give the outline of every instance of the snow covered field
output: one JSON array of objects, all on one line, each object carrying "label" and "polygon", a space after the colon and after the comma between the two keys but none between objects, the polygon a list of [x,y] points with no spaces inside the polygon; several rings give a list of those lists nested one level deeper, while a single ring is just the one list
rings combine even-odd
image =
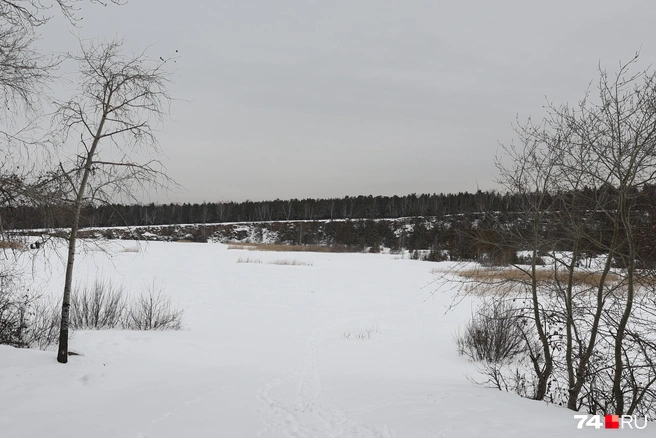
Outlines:
[{"label": "snow covered field", "polygon": [[[111,242],[112,254],[95,251],[83,252],[78,259],[77,283],[91,283],[99,276],[138,292],[154,280],[161,281],[174,302],[185,309],[183,332],[88,331],[75,333],[70,348],[81,356],[71,356],[67,366],[56,363],[55,353],[0,347],[0,437],[77,438],[289,437],[306,438],[366,438],[517,437],[656,436],[656,423],[643,430],[577,430],[572,411],[474,385],[466,377],[474,374],[474,366],[456,354],[452,333],[469,318],[472,304],[467,300],[445,315],[454,293],[447,284],[437,292],[430,270],[439,265],[380,254],[283,253],[228,250],[226,245],[153,242],[141,245],[140,252],[121,252],[119,245],[134,247],[135,243]],[[63,262],[52,255],[48,266],[38,259],[33,266],[38,280],[50,279],[43,287],[58,295],[63,283]],[[291,259],[308,265],[277,265],[268,262]],[[237,263],[240,258],[262,263]]]}]

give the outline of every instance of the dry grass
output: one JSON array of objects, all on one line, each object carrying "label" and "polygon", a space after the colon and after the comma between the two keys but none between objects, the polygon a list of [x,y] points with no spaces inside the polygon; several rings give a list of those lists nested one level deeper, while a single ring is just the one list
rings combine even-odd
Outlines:
[{"label": "dry grass", "polygon": [[233,243],[228,243],[228,250],[239,250],[262,251],[291,252],[312,252],[331,253],[362,252],[358,249],[342,245],[333,245],[329,246],[317,245],[294,245],[276,244],[254,243]]},{"label": "dry grass", "polygon": [[[460,271],[457,274],[462,277],[486,284],[505,282],[520,282],[524,283],[531,280],[530,273],[514,268],[506,269],[476,269]],[[591,286],[595,287],[599,285],[601,278],[601,273],[595,272],[575,271],[573,275],[573,283],[576,285]],[[556,276],[553,270],[545,269],[536,270],[536,279],[539,283],[556,281]],[[557,280],[565,283],[568,281],[569,275],[566,271],[559,271],[557,275]],[[613,282],[619,281],[619,276],[612,272],[607,275],[606,281]]]},{"label": "dry grass", "polygon": [[142,249],[138,246],[134,246],[132,247],[127,247],[123,248],[120,252],[125,253],[139,253],[141,250]]},{"label": "dry grass", "polygon": [[281,265],[288,266],[313,266],[312,262],[301,261],[292,259],[277,259],[279,260],[270,261],[269,264]]},{"label": "dry grass", "polygon": [[343,339],[350,339],[367,340],[372,338],[373,334],[379,333],[378,326],[374,326],[356,331],[348,331],[343,333],[342,336]]},{"label": "dry grass", "polygon": [[249,257],[240,257],[237,259],[237,263],[253,263],[260,264],[263,262],[261,261],[263,260]]},{"label": "dry grass", "polygon": [[[293,266],[313,266],[313,262],[309,262],[292,259],[279,259],[266,262],[270,265]],[[261,259],[248,257],[240,257],[237,259],[237,263],[247,263],[262,264],[264,263]]]},{"label": "dry grass", "polygon": [[656,277],[650,273],[647,275],[638,275],[635,279],[635,283],[641,287],[652,291],[656,290]]},{"label": "dry grass", "polygon": [[0,249],[25,249],[25,244],[21,242],[17,241],[5,240],[0,240]]}]

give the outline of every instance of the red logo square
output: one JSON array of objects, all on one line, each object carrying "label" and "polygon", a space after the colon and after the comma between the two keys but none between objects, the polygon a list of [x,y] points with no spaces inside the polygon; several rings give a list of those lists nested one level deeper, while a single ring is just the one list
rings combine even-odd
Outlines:
[{"label": "red logo square", "polygon": [[616,415],[607,414],[606,416],[605,414],[605,428],[608,429],[619,429],[619,417],[620,416]]}]

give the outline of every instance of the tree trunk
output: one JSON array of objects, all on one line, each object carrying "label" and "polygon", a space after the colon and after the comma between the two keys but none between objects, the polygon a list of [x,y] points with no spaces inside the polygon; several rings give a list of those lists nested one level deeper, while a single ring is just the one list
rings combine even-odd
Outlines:
[{"label": "tree trunk", "polygon": [[80,208],[77,207],[74,217],[74,223],[71,229],[71,233],[69,238],[67,263],[66,268],[64,291],[62,302],[61,325],[60,324],[59,344],[57,360],[60,363],[67,363],[68,357],[69,318],[70,316],[70,300],[72,285],[72,280],[74,264],[77,234],[79,224]]},{"label": "tree trunk", "polygon": [[553,359],[551,354],[549,341],[546,333],[542,326],[542,319],[540,313],[536,268],[537,258],[537,241],[532,253],[531,278],[531,297],[536,330],[541,344],[544,356],[544,366],[541,370],[537,357],[533,359],[534,368],[538,378],[538,382],[535,397],[536,400],[543,400],[547,393],[548,381],[551,375],[553,368]]},{"label": "tree trunk", "polygon": [[[91,147],[87,155],[85,162],[83,176],[77,191],[74,209],[74,216],[69,239],[67,264],[66,269],[64,291],[62,302],[62,309],[57,360],[60,363],[67,363],[68,359],[68,342],[70,307],[70,302],[77,235],[82,205],[85,191],[92,168],[95,152],[103,131],[104,125],[107,115],[104,111]],[[107,100],[111,99],[111,93]]]},{"label": "tree trunk", "polygon": [[632,312],[634,297],[634,283],[635,263],[636,253],[633,241],[632,225],[630,222],[630,208],[627,204],[626,195],[622,193],[620,201],[620,208],[622,221],[625,231],[628,247],[626,264],[627,268],[627,289],[626,304],[617,328],[614,348],[615,364],[613,383],[613,396],[616,402],[616,408],[615,413],[619,415],[624,415],[624,395],[622,389],[622,376],[624,369],[624,364],[622,356],[623,352],[623,342],[627,325]]}]

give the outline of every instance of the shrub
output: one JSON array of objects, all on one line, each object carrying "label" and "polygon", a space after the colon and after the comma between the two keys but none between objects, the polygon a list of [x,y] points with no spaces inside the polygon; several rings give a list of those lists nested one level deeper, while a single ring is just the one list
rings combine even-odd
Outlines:
[{"label": "shrub", "polygon": [[180,330],[182,327],[182,322],[183,310],[172,306],[170,299],[162,293],[161,286],[153,282],[139,298],[128,306],[124,324],[125,328],[136,330]]},{"label": "shrub", "polygon": [[22,334],[23,343],[27,347],[35,347],[43,350],[48,348],[58,342],[61,319],[61,303],[58,301],[49,301],[40,299],[33,302],[30,306],[30,312],[29,317],[26,321],[26,326]]},{"label": "shrub", "polygon": [[[170,299],[163,293],[161,285],[154,283],[134,301],[128,300],[124,286],[116,286],[109,281],[98,280],[90,287],[75,290],[71,298],[70,328],[74,330],[87,329],[103,329],[118,328],[138,330],[178,330],[182,328],[182,320],[183,310],[172,306]],[[61,317],[61,302],[33,296],[29,290],[23,291],[10,275],[0,275],[0,343],[22,348],[31,347],[46,349],[58,342]]]},{"label": "shrub", "polygon": [[[522,255],[517,255],[516,262],[516,264],[523,265],[529,265],[529,266],[533,264],[533,258],[531,254],[520,254]],[[542,256],[538,256],[535,261],[535,265],[538,266],[542,266],[546,265],[546,264]]]},{"label": "shrub", "polygon": [[0,344],[4,344],[19,347],[26,347],[23,337],[23,333],[27,326],[26,321],[29,314],[29,307],[30,301],[27,295],[21,296],[5,284],[0,286]]},{"label": "shrub", "polygon": [[50,306],[33,294],[29,289],[25,289],[16,281],[13,273],[5,271],[0,276],[0,344],[10,345],[21,348],[31,347],[46,348],[56,342],[59,328],[59,320],[58,306]]},{"label": "shrub", "polygon": [[426,261],[437,262],[445,261],[447,260],[447,256],[446,251],[438,249],[431,249],[429,253],[425,255],[422,259]]},{"label": "shrub", "polygon": [[458,352],[474,361],[497,363],[509,362],[524,350],[526,345],[524,333],[519,322],[520,318],[520,311],[505,301],[494,300],[482,303],[479,310],[468,323],[464,329],[456,334],[456,341]]},{"label": "shrub", "polygon": [[96,280],[92,287],[85,286],[82,290],[78,289],[71,296],[70,327],[73,329],[105,329],[114,328],[120,326],[126,309],[125,291],[123,286],[116,286],[110,282],[100,280]]},{"label": "shrub", "polygon": [[136,330],[178,330],[182,328],[182,319],[183,311],[172,306],[170,300],[163,291],[162,285],[154,281],[143,293],[133,300],[128,299],[124,286],[115,285],[109,281],[97,280],[92,287],[86,287],[81,290],[76,290],[71,299],[70,327],[74,329],[103,329],[120,328]]}]

